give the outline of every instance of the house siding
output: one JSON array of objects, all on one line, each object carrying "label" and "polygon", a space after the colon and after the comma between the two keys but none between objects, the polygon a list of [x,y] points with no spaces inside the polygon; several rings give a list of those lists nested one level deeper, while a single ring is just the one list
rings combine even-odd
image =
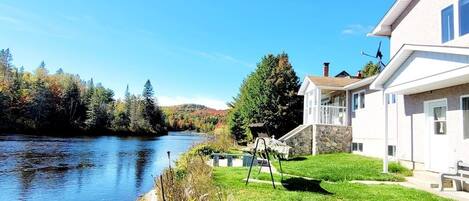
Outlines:
[{"label": "house siding", "polygon": [[[365,90],[365,108],[355,111],[349,110],[349,115],[351,118],[351,122],[353,137],[353,142],[358,143],[363,143],[363,152],[354,152],[361,155],[382,158],[385,152],[384,143],[384,107],[382,97],[382,91],[374,90],[370,90],[368,85],[350,91],[350,94],[348,102],[349,108],[351,108],[353,98],[352,94],[360,91]],[[397,145],[397,128],[398,124],[397,117],[398,102],[395,104],[388,104],[388,110],[389,116],[388,121],[389,125],[388,142],[389,145]]]},{"label": "house siding", "polygon": [[[405,44],[433,45],[456,46],[467,46],[469,39],[469,33],[461,37],[459,35],[459,8],[458,10],[459,0],[414,0],[394,23],[392,26],[392,33],[390,46],[391,52],[390,50],[391,57]],[[454,5],[454,38],[455,39],[442,44],[441,27],[441,11],[450,5]]]},{"label": "house siding", "polygon": [[468,162],[469,158],[469,139],[464,139],[462,131],[462,112],[460,106],[460,100],[461,96],[469,94],[469,84],[465,84],[412,95],[407,95],[403,97],[405,104],[404,110],[399,115],[399,122],[403,122],[399,127],[399,135],[400,141],[399,160],[410,161],[423,164],[425,163],[425,155],[428,152],[425,148],[425,143],[428,136],[425,127],[424,101],[426,101],[446,98],[448,106],[447,117],[447,129],[450,139],[451,149],[453,156],[452,161],[462,160]]}]

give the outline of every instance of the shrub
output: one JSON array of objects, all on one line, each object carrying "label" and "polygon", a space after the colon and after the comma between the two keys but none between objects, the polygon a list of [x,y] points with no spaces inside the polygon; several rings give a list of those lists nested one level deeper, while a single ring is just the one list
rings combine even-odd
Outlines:
[{"label": "shrub", "polygon": [[388,168],[389,172],[392,173],[400,174],[404,176],[412,176],[412,171],[406,168],[400,164],[399,163],[391,162],[393,163],[389,163]]},{"label": "shrub", "polygon": [[226,196],[223,191],[214,185],[212,178],[212,167],[206,164],[209,155],[216,153],[228,152],[232,150],[234,141],[229,136],[222,134],[216,134],[212,139],[200,144],[196,145],[182,155],[176,163],[176,169],[166,169],[160,177],[155,178],[155,192],[158,200],[163,200],[163,193],[164,191],[165,200],[176,201],[197,200],[201,201],[210,200],[226,200]]}]

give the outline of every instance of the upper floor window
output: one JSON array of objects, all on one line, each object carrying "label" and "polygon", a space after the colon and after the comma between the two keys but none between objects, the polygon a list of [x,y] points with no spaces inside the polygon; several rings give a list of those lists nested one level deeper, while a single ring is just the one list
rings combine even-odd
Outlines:
[{"label": "upper floor window", "polygon": [[469,0],[460,0],[459,3],[459,18],[460,32],[460,36],[464,35],[468,33],[469,33]]},{"label": "upper floor window", "polygon": [[361,91],[359,92],[353,93],[352,98],[352,107],[353,111],[358,110],[356,109],[361,109],[365,108],[365,91]]},{"label": "upper floor window", "polygon": [[[442,35],[442,41],[443,43],[454,39],[454,12],[453,5],[450,6],[442,10],[441,15]],[[461,0],[464,1],[468,1],[469,3],[469,0]]]}]

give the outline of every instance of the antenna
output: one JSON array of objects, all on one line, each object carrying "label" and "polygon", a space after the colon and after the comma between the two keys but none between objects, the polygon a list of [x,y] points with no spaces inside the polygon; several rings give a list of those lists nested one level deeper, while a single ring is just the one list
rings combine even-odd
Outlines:
[{"label": "antenna", "polygon": [[366,56],[377,59],[378,60],[379,70],[380,71],[386,67],[386,63],[385,65],[382,61],[383,55],[381,51],[382,40],[381,42],[380,40],[379,45],[375,56],[369,54],[363,51],[361,51],[361,55]]}]

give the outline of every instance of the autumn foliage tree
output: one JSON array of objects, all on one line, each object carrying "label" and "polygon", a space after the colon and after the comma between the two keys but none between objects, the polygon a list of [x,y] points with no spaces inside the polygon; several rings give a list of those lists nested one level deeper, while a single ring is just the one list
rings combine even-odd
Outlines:
[{"label": "autumn foliage tree", "polygon": [[[0,54],[0,114],[0,132],[17,132],[52,133],[63,134],[88,132],[102,134],[116,133],[137,134],[160,134],[166,132],[165,121],[156,102],[151,85],[145,84],[145,90],[152,90],[142,96],[129,95],[128,89],[124,100],[115,100],[113,91],[104,87],[99,83],[95,85],[92,79],[88,81],[82,81],[78,75],[69,74],[60,69],[54,75],[48,72],[45,62],[41,62],[33,73],[24,71],[22,67],[18,68],[12,64],[13,58],[9,49],[1,49]],[[137,121],[138,127],[132,126]]]}]

